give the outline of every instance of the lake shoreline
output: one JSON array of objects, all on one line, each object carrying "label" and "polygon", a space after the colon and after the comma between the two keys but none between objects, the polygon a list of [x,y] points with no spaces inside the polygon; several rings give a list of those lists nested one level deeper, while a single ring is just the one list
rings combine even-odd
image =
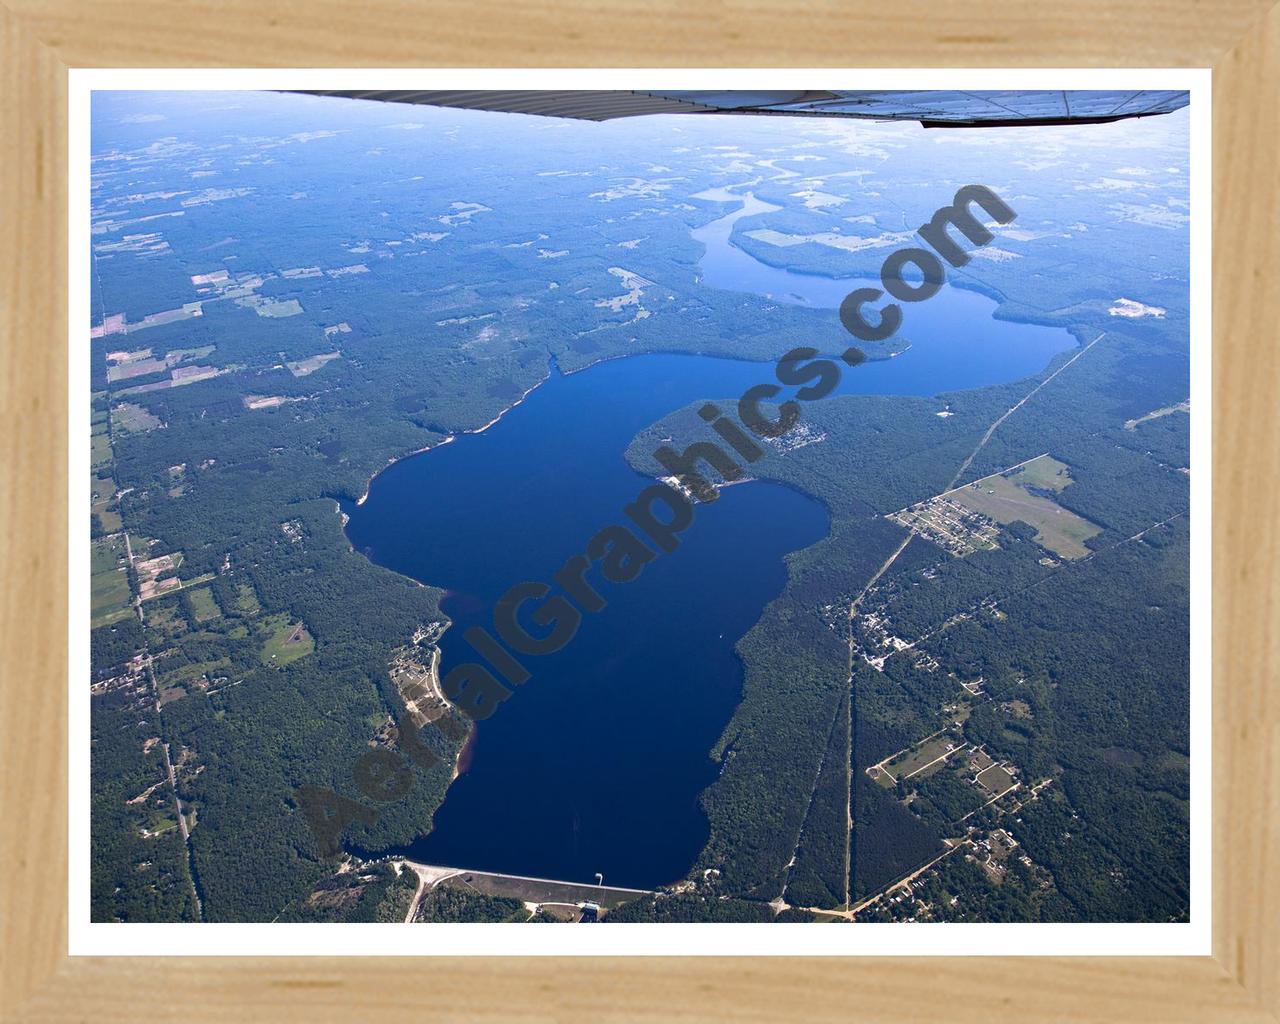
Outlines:
[{"label": "lake shoreline", "polygon": [[[771,366],[769,360],[743,358],[740,354],[716,355],[706,352],[643,349],[604,356],[568,370],[561,367],[556,356],[550,356],[547,375],[524,391],[517,400],[484,425],[446,435],[443,440],[394,459],[372,476],[357,507],[364,507],[372,490],[372,484],[388,471],[411,461],[415,457],[442,448],[464,435],[479,435],[503,421],[508,413],[520,406],[551,382],[561,382],[578,377],[586,370],[631,362],[636,369],[602,371],[601,385],[592,391],[593,385],[575,386],[571,393],[580,401],[598,405],[603,416],[596,423],[629,423],[627,419],[615,420],[614,405],[624,408],[637,405],[637,393],[652,392],[646,400],[651,405],[672,391],[688,398],[684,393],[696,388],[698,393],[690,401],[703,401],[709,396],[722,398],[739,393],[743,385],[733,383],[755,377],[754,368]],[[545,815],[539,828],[525,830],[527,838],[535,836],[544,837],[532,846],[520,846],[521,830],[511,822],[506,830],[511,835],[494,839],[477,839],[474,832],[479,822],[465,827],[462,822],[470,820],[466,815],[475,813],[476,793],[493,784],[485,781],[511,756],[510,744],[519,740],[507,735],[514,726],[499,715],[485,724],[498,729],[486,746],[485,757],[477,757],[476,742],[477,728],[473,728],[467,741],[458,752],[453,774],[442,801],[423,830],[408,845],[396,848],[407,852],[411,848],[422,847],[422,854],[408,853],[412,856],[426,855],[429,850],[448,864],[450,855],[464,856],[466,851],[471,850],[466,862],[498,870],[512,870],[536,874],[549,868],[533,868],[528,865],[563,856],[554,852],[558,840],[563,843],[563,835],[555,824],[555,814]],[[745,682],[746,666],[737,650],[738,646],[760,620],[771,603],[784,593],[791,580],[787,560],[791,555],[822,542],[830,533],[834,519],[833,511],[819,498],[787,482],[747,477],[717,486],[717,490],[735,483],[758,482],[777,485],[766,489],[748,488],[756,497],[745,503],[740,499],[729,504],[744,510],[775,506],[792,507],[775,496],[779,493],[790,493],[820,509],[821,526],[812,538],[791,546],[784,537],[778,540],[785,548],[780,557],[781,577],[777,589],[761,595],[761,604],[751,606],[750,614],[736,625],[728,646],[723,644],[729,629],[718,630],[718,634],[703,639],[689,623],[676,627],[687,632],[680,642],[701,644],[694,658],[723,658],[722,646],[726,648],[736,667],[736,688],[720,726],[708,734],[710,738],[698,748],[696,757],[686,751],[679,756],[690,759],[688,782],[697,788],[693,796],[696,815],[702,824],[695,831],[708,836],[709,821],[703,809],[703,799],[724,766],[707,759],[723,739],[724,729],[729,727],[744,697],[742,688]],[[961,374],[958,388],[933,388],[932,382],[945,378],[952,365],[945,359],[935,367],[940,352],[956,349],[964,356],[967,347],[978,344],[979,331],[984,340],[991,330],[982,326],[994,318],[994,311],[984,308],[976,310],[969,301],[958,308],[949,307],[951,318],[961,324],[979,312],[983,314],[982,323],[975,323],[967,335],[962,335],[951,345],[952,338],[930,338],[927,321],[922,323],[921,328],[926,334],[918,341],[930,343],[922,346],[901,337],[892,342],[893,351],[872,351],[866,365],[877,367],[892,363],[897,365],[897,357],[922,347],[916,359],[906,361],[911,366],[901,373],[894,371],[885,378],[883,370],[868,379],[865,375],[845,374],[846,383],[850,390],[837,393],[847,396],[858,395],[904,394],[935,397],[947,390],[967,390],[1004,381],[1000,376],[1007,364],[999,345],[989,345],[983,366],[967,375]],[[470,564],[458,563],[450,570],[450,560],[457,552],[438,557],[422,551],[413,556],[418,562],[397,560],[394,539],[387,541],[392,547],[384,547],[380,540],[377,545],[381,557],[375,564],[443,592],[441,613],[448,621],[447,631],[457,622],[465,628],[478,621],[477,615],[491,612],[493,596],[485,596],[486,589],[465,581],[473,577]],[[520,488],[526,486],[523,479],[531,466],[539,466],[544,460],[543,451],[536,446],[529,446],[529,458],[511,467],[515,472],[502,470],[500,461],[477,490],[475,481],[468,484],[465,475],[461,478],[454,477],[461,457],[453,454],[442,467],[427,472],[417,471],[388,484],[389,490],[378,514],[384,517],[389,514],[387,503],[413,506],[416,501],[425,500],[434,505],[429,497],[418,498],[414,492],[406,492],[407,482],[416,479],[430,481],[437,477],[448,481],[448,490],[460,489],[471,505],[457,506],[459,518],[448,520],[462,528],[462,538],[475,526],[467,521],[476,518],[467,511],[473,507],[480,518],[488,515],[482,495],[495,486],[501,488],[503,479],[520,480]],[[569,400],[570,409],[563,408],[566,400],[556,401],[554,396],[540,404],[529,423],[522,423],[523,431],[505,431],[499,450],[519,443],[519,434],[523,432],[530,438],[579,437],[582,441],[571,446],[573,455],[581,455],[581,466],[575,464],[575,472],[590,464],[587,453],[600,447],[601,437],[591,438],[580,433],[558,431],[553,427],[561,419],[573,420],[573,400]],[[599,860],[599,866],[606,867],[617,877],[621,874],[650,881],[676,868],[669,856],[665,859],[654,851],[648,869],[640,865],[625,867],[631,862],[619,850]],[[617,458],[627,470],[628,478],[637,481],[636,490],[641,490],[644,481],[655,479],[655,475],[638,470],[627,456],[627,446],[647,427],[660,422],[663,417],[686,407],[687,403],[677,402],[674,406],[663,408],[626,439],[619,450],[608,453],[610,459]],[[559,787],[564,786],[563,798],[571,801],[575,786],[580,789],[583,783],[562,780],[550,782],[544,789],[553,795],[562,795]],[[744,515],[758,517],[759,513],[737,512],[728,520],[719,520],[721,530],[727,526],[737,530],[749,530],[751,525],[740,522]],[[597,671],[612,672],[605,666],[629,646],[622,639],[612,648],[614,656],[603,654]],[[464,552],[466,542],[458,536],[454,526],[449,526],[442,536],[448,536],[450,545]],[[705,837],[689,859],[680,858],[690,871],[698,862],[706,843]],[[582,537],[572,536],[567,538],[566,550],[576,550],[589,534],[591,524],[587,524]],[[521,559],[517,555],[511,568],[512,580],[493,581],[508,584],[523,577],[519,566]],[[610,506],[602,511],[601,526],[617,515],[617,509]],[[554,690],[548,690],[538,704],[554,705],[557,698]],[[571,877],[576,870],[580,874],[587,869],[568,866],[564,870],[556,869],[560,877]],[[494,570],[484,568],[485,557],[481,557],[474,567],[480,578]],[[444,587],[423,582],[426,577],[448,579],[450,584]],[[475,657],[463,648],[451,653],[451,660]],[[617,479],[613,470],[601,477],[591,476],[592,480],[613,480],[612,487],[617,488]],[[512,720],[517,723],[530,717],[529,706],[521,702],[525,709]],[[975,289],[956,289],[975,292],[998,309],[1000,304]],[[704,760],[714,768],[714,773],[705,778],[701,765]],[[443,606],[450,602],[462,617],[445,612]],[[1019,376],[1033,372],[1014,361]],[[721,503],[716,503],[701,517],[721,515],[713,509]],[[926,384],[911,384],[924,370]],[[681,835],[686,835],[690,822],[674,830]],[[485,459],[495,457],[491,446],[485,446]],[[544,578],[545,570],[537,570],[538,575],[530,574],[526,578]],[[429,530],[429,526],[417,522],[414,531]],[[510,856],[497,853],[498,848],[510,848]],[[687,370],[674,360],[690,360]],[[549,420],[552,430],[543,425],[534,430],[532,424],[543,424]],[[429,542],[418,532],[418,546]],[[550,465],[534,473],[555,472]],[[552,713],[544,710],[533,714],[533,720],[538,720],[537,715]],[[1027,349],[1033,355],[1039,350],[1033,345]],[[349,541],[352,537],[347,531],[350,522],[343,525]],[[555,669],[547,669],[551,679],[555,679]],[[457,783],[466,791],[459,798]],[[432,515],[443,515],[440,510],[432,508]],[[555,464],[558,455],[551,454],[551,465]],[[1067,334],[1065,350],[1073,339]],[[633,497],[629,492],[619,505]],[[533,729],[532,735],[541,735],[541,729]],[[723,663],[717,663],[719,672],[724,672]],[[659,377],[654,377],[655,369],[661,367]],[[535,543],[546,544],[546,538],[540,538]],[[561,461],[565,456],[562,449],[558,457]],[[689,555],[681,554],[681,561],[688,559]],[[881,390],[888,382],[890,391]],[[659,602],[668,600],[665,592]],[[623,594],[611,599],[623,600]],[[510,500],[506,495],[500,505]],[[648,669],[631,668],[631,672]],[[589,433],[600,435],[594,428]],[[432,485],[439,488],[440,480]],[[957,357],[953,350],[950,359]],[[741,550],[752,550],[749,545]],[[436,494],[446,493],[437,489]],[[712,573],[712,580],[719,574]],[[647,666],[650,662],[638,663]]]}]

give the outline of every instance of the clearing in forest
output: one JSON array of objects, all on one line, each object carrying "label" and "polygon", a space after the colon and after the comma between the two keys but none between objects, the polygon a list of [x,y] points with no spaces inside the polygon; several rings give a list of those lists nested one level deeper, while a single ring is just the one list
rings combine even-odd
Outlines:
[{"label": "clearing in forest", "polygon": [[314,649],[314,641],[302,622],[293,622],[287,613],[279,613],[260,620],[258,627],[265,639],[260,656],[264,664],[280,667],[310,654]]},{"label": "clearing in forest", "polygon": [[986,477],[951,492],[950,498],[980,514],[1006,525],[1016,521],[1025,522],[1036,530],[1035,542],[1063,558],[1078,559],[1091,553],[1084,541],[1102,531],[1100,527],[1058,504],[1054,497],[1072,483],[1068,466],[1048,455],[1042,455],[1010,471]]}]

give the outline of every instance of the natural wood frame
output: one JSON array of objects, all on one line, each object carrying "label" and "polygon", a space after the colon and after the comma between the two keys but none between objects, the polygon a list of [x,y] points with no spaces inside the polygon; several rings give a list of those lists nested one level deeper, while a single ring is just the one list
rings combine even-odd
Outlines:
[{"label": "natural wood frame", "polygon": [[[5,165],[1,186],[6,266],[0,277],[0,586],[0,665],[0,1012],[4,1020],[305,1018],[310,1021],[369,1019],[550,1020],[779,1018],[976,1021],[996,1012],[1020,1020],[1280,1021],[1280,696],[1270,687],[1280,675],[1277,481],[1280,477],[1280,362],[1276,342],[1280,292],[1269,275],[1280,263],[1277,169],[1280,163],[1280,9],[1267,0],[1141,0],[1119,7],[1094,0],[1012,5],[901,0],[891,5],[825,0],[767,5],[751,0],[701,7],[660,0],[629,7],[571,0],[511,9],[483,0],[315,0],[270,6],[245,0],[195,6],[170,0],[9,0],[0,9]],[[1146,66],[1214,68],[1214,917],[1212,958],[889,959],[452,959],[443,961],[313,958],[72,959],[67,956],[66,696],[67,476],[66,130],[68,66],[258,66]]]}]

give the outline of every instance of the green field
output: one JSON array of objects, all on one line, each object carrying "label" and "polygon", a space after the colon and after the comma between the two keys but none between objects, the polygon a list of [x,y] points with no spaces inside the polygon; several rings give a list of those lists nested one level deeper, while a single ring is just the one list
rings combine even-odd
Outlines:
[{"label": "green field", "polygon": [[124,545],[118,537],[94,541],[91,545],[91,573],[95,575],[119,568],[123,568],[123,563],[127,556]]},{"label": "green field", "polygon": [[112,461],[112,452],[109,438],[104,427],[100,431],[96,425],[91,436],[91,470],[97,471],[110,465]]},{"label": "green field", "polygon": [[260,655],[262,663],[279,667],[297,660],[311,653],[314,649],[314,641],[303,624],[292,621],[286,613],[280,613],[261,620],[258,627],[261,635],[267,637]]},{"label": "green field", "polygon": [[196,620],[202,622],[221,616],[221,611],[218,607],[210,589],[206,587],[190,590],[189,597]]},{"label": "green field", "polygon": [[340,353],[336,351],[329,353],[319,354],[303,360],[286,362],[286,366],[295,377],[306,376],[321,368],[327,363],[340,357]]},{"label": "green field", "polygon": [[193,361],[204,358],[213,352],[217,346],[210,345],[192,348],[182,348],[166,352],[166,359],[171,363]]},{"label": "green field", "polygon": [[992,475],[949,493],[948,497],[972,510],[1004,524],[1021,521],[1036,529],[1035,542],[1065,559],[1079,559],[1089,554],[1090,550],[1083,542],[1101,532],[1101,528],[1059,505],[1050,498],[1031,493],[1027,487],[1059,492],[1071,483],[1067,466],[1047,456],[1041,456],[1022,467],[1009,477]]},{"label": "green field", "polygon": [[929,740],[900,754],[883,767],[896,779],[907,778],[929,769],[925,774],[930,774],[945,763],[939,760],[951,750],[964,744],[956,738],[944,733]]},{"label": "green field", "polygon": [[998,765],[993,765],[980,773],[976,778],[977,785],[984,790],[990,798],[1005,792],[1013,786],[1015,781],[1008,771]]},{"label": "green field", "polygon": [[246,615],[254,616],[260,613],[261,608],[252,584],[242,583],[238,585],[236,605],[239,611]]},{"label": "green field", "polygon": [[143,432],[163,425],[161,420],[150,413],[144,407],[131,403],[121,403],[113,408],[114,422],[117,428],[129,432]]},{"label": "green field", "polygon": [[1042,455],[1024,464],[1007,477],[1010,482],[1021,487],[1027,486],[1060,492],[1073,482],[1067,465],[1047,455]]},{"label": "green field", "polygon": [[112,383],[133,377],[142,376],[162,372],[168,368],[168,364],[162,359],[141,357],[137,359],[124,361],[108,366],[107,377],[108,381]]},{"label": "green field", "polygon": [[108,474],[100,475],[94,472],[91,476],[91,511],[98,516],[104,533],[116,533],[122,528],[122,522],[118,510],[111,508],[117,488],[114,479]]},{"label": "green field", "polygon": [[232,661],[228,658],[220,658],[202,662],[184,665],[171,671],[164,671],[162,678],[163,684],[167,686],[176,686],[196,680],[205,675],[212,677],[226,674],[232,670]]},{"label": "green field", "polygon": [[94,507],[111,501],[116,491],[116,484],[110,474],[99,475],[94,473],[91,478],[91,503]]},{"label": "green field", "polygon": [[104,533],[114,533],[119,531],[122,527],[123,523],[118,512],[113,509],[104,508],[95,511],[102,525],[102,529]]},{"label": "green field", "polygon": [[123,542],[118,538],[108,538],[92,542],[91,548],[91,627],[96,628],[125,618],[131,614],[130,603],[131,596],[125,564],[126,555]]}]

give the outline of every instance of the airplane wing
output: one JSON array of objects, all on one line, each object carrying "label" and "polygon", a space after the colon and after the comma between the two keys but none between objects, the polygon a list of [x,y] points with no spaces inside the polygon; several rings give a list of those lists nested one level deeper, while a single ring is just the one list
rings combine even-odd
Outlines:
[{"label": "airplane wing", "polygon": [[307,91],[311,94],[381,101],[519,113],[596,121],[655,114],[712,114],[721,113],[917,121],[926,127],[975,127],[1034,126],[1104,123],[1171,112],[1187,105],[1190,95],[1184,91],[998,91],[976,92],[927,90],[915,91],[605,91],[575,90],[565,91]]}]

